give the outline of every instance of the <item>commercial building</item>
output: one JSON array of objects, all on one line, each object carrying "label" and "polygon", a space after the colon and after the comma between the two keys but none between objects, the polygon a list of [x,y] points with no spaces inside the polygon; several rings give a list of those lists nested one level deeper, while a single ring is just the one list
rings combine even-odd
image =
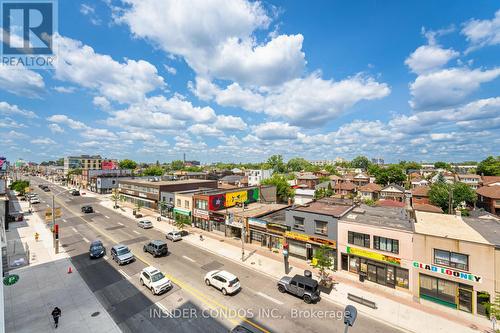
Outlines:
[{"label": "commercial building", "polygon": [[291,229],[285,224],[286,216],[286,208],[284,208],[262,216],[249,218],[248,221],[250,232],[250,242],[255,243],[267,248],[271,251],[278,252],[283,250],[283,245],[285,242],[285,233]]},{"label": "commercial building", "polygon": [[118,184],[119,180],[124,180],[132,177],[133,173],[132,170],[124,169],[105,169],[101,170],[82,170],[81,181],[81,187],[100,194],[105,194],[112,193],[113,189],[118,188]]},{"label": "commercial building", "polygon": [[169,197],[169,201],[166,205],[164,215],[168,217],[173,218],[178,222],[191,225],[192,221],[192,213],[194,204],[193,199],[193,195],[200,193],[208,193],[213,192],[218,190],[214,188],[197,188],[199,189],[174,192],[173,206],[173,210],[170,210],[172,203]]},{"label": "commercial building", "polygon": [[261,181],[272,177],[273,171],[272,169],[266,169],[268,170],[262,169],[252,169],[250,170],[245,170],[245,175],[248,179],[248,186],[253,186],[260,185]]},{"label": "commercial building", "polygon": [[338,221],[338,259],[340,263],[340,269],[359,276],[360,281],[368,281],[391,288],[401,289],[409,292],[412,286],[411,279],[413,252],[412,242],[413,232],[413,221],[409,215],[403,208],[393,207],[373,207],[365,205],[361,205],[352,210]]},{"label": "commercial building", "polygon": [[[447,309],[458,310],[473,314],[482,313],[479,304],[483,299],[482,294],[495,295],[499,284],[496,278],[496,270],[499,266],[496,245],[491,242],[473,227],[478,221],[470,220],[454,215],[439,214],[417,211],[413,245],[413,276],[412,280],[414,296],[418,297],[421,303],[438,307],[445,311]],[[494,234],[500,230],[497,224],[489,224],[490,229],[484,226],[476,227],[482,229],[484,234],[489,233]],[[493,242],[497,243],[498,239]]]},{"label": "commercial building", "polygon": [[74,169],[91,170],[95,170],[102,169],[102,157],[99,155],[82,155],[78,156],[70,156],[64,157],[64,174],[67,175],[69,171]]},{"label": "commercial building", "polygon": [[139,203],[144,207],[156,210],[159,210],[159,202],[161,201],[173,204],[174,197],[174,192],[185,190],[192,190],[200,188],[217,188],[217,181],[205,180],[191,180],[169,181],[158,181],[154,178],[148,179],[134,179],[120,180],[118,186],[119,193],[123,201],[131,203],[135,205]]},{"label": "commercial building", "polygon": [[288,228],[284,235],[289,246],[289,251],[290,255],[307,260],[312,260],[316,251],[321,245],[325,245],[332,249],[332,256],[336,257],[337,241],[337,221],[350,211],[354,206],[351,201],[338,200],[325,198],[306,205],[286,210],[286,215],[285,222]]}]

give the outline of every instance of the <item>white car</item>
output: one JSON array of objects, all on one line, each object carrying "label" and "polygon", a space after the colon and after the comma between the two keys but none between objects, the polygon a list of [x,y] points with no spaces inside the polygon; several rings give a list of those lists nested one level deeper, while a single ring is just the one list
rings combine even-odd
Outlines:
[{"label": "white car", "polygon": [[150,289],[153,295],[157,295],[162,293],[172,288],[172,284],[170,280],[163,275],[158,269],[152,266],[150,266],[143,269],[140,275],[140,282],[145,286]]},{"label": "white car", "polygon": [[30,199],[30,203],[33,204],[39,204],[40,202],[39,198],[37,197],[33,197]]},{"label": "white car", "polygon": [[141,220],[137,222],[137,226],[141,228],[146,229],[153,228],[153,225],[151,221],[147,220]]},{"label": "white car", "polygon": [[221,291],[223,295],[232,294],[238,291],[241,287],[239,280],[236,276],[226,271],[216,270],[211,271],[205,275],[205,282],[207,286],[213,286]]},{"label": "white car", "polygon": [[167,232],[166,238],[172,241],[177,241],[182,239],[182,237],[181,232],[177,231],[173,231],[168,233]]}]

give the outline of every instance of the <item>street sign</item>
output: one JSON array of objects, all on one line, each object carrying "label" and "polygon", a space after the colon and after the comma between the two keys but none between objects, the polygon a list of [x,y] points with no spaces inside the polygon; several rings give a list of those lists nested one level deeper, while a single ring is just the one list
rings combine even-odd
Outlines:
[{"label": "street sign", "polygon": [[357,310],[354,306],[350,305],[347,305],[344,312],[344,324],[348,326],[353,326],[357,316]]}]

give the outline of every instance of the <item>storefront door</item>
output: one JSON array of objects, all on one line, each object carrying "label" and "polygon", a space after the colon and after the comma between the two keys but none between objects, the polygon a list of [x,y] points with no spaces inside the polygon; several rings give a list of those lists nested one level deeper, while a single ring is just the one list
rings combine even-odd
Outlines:
[{"label": "storefront door", "polygon": [[313,250],[311,244],[306,244],[307,254],[306,259],[308,260],[312,260],[313,256]]},{"label": "storefront door", "polygon": [[472,287],[467,285],[460,284],[458,290],[459,305],[459,309],[466,312],[472,313]]},{"label": "storefront door", "polygon": [[386,271],[385,267],[377,267],[377,281],[375,281],[379,284],[385,285],[386,283]]}]

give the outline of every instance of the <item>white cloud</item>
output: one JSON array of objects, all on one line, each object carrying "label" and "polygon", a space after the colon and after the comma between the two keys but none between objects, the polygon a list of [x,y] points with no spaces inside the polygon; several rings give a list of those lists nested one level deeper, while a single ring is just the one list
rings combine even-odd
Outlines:
[{"label": "white cloud", "polygon": [[303,35],[275,35],[266,43],[258,43],[253,33],[258,29],[267,29],[271,20],[259,1],[252,2],[244,0],[169,1],[155,0],[126,0],[127,6],[120,11],[117,21],[128,25],[135,36],[147,39],[168,53],[184,57],[189,66],[199,75],[214,78],[222,78],[250,85],[275,85],[301,75],[306,64],[302,50]]},{"label": "white cloud", "polygon": [[111,104],[109,101],[109,100],[102,96],[95,96],[93,99],[93,103],[94,105],[102,110],[107,111],[111,109]]},{"label": "white cloud", "polygon": [[266,122],[256,126],[252,126],[252,131],[255,136],[260,139],[265,140],[273,140],[296,139],[299,132],[299,128],[295,126],[292,126],[287,123],[277,122]]},{"label": "white cloud", "polygon": [[106,139],[113,139],[117,138],[115,134],[112,132],[106,129],[94,128],[88,128],[81,132],[81,136],[88,139],[101,139],[99,140]]},{"label": "white cloud", "polygon": [[165,69],[169,74],[176,75],[177,71],[176,68],[169,66],[165,64],[163,65]]},{"label": "white cloud", "polygon": [[81,4],[80,7],[80,13],[84,14],[83,15],[88,17],[90,21],[93,25],[99,25],[102,23],[101,19],[98,18],[95,11],[95,7],[92,6],[87,4]]},{"label": "white cloud", "polygon": [[48,127],[52,133],[57,134],[64,133],[64,129],[57,124],[53,123],[54,124],[49,124]]},{"label": "white cloud", "polygon": [[76,89],[75,87],[67,86],[69,87],[63,86],[57,86],[53,88],[56,91],[60,93],[65,93],[69,94],[70,93],[74,93]]},{"label": "white cloud", "polygon": [[194,124],[188,128],[188,131],[193,134],[201,136],[222,136],[223,132],[220,130],[210,125],[204,124]]},{"label": "white cloud", "polygon": [[59,61],[55,63],[55,78],[75,83],[83,87],[96,90],[102,95],[109,99],[123,103],[132,102],[137,102],[143,99],[147,93],[164,86],[164,82],[162,77],[158,75],[156,67],[147,61],[139,60],[138,61],[127,59],[122,63],[115,61],[109,56],[96,53],[91,47],[76,40],[60,36],[56,36],[54,41],[59,49],[58,53]]},{"label": "white cloud", "polygon": [[61,115],[59,114],[57,115],[53,115],[47,118],[48,121],[55,123],[64,124],[75,130],[80,130],[88,128],[83,122],[77,121],[70,118],[65,115]]},{"label": "white cloud", "polygon": [[495,17],[490,20],[487,19],[483,20],[472,19],[465,23],[464,24],[461,33],[467,37],[465,38],[469,41],[470,45],[467,51],[472,51],[479,48],[490,45],[495,45],[500,44],[500,9],[495,13]]},{"label": "white cloud", "polygon": [[37,116],[34,112],[21,109],[16,105],[12,105],[6,102],[1,101],[3,102],[0,102],[0,114],[3,115],[20,116],[28,118],[37,118]]},{"label": "white cloud", "polygon": [[5,137],[11,139],[17,139],[17,140],[29,138],[29,137],[27,134],[19,132],[12,130],[7,133],[2,133],[6,135]]},{"label": "white cloud", "polygon": [[405,64],[416,74],[424,74],[438,69],[449,62],[450,60],[459,56],[459,52],[455,51],[452,49],[444,49],[437,45],[423,45],[418,48],[405,60]]},{"label": "white cloud", "polygon": [[22,123],[18,123],[18,122],[8,117],[5,118],[1,119],[0,120],[0,128],[24,128],[28,127],[26,125]]},{"label": "white cloud", "polygon": [[39,138],[29,141],[33,144],[40,145],[53,145],[57,143],[53,140],[49,138]]},{"label": "white cloud", "polygon": [[450,140],[454,139],[454,138],[456,134],[454,133],[432,133],[431,132],[430,137],[433,141],[443,141]]},{"label": "white cloud", "polygon": [[412,98],[410,102],[410,106],[415,109],[435,109],[453,106],[463,102],[465,99],[479,88],[481,83],[489,82],[500,76],[500,68],[491,69],[489,70],[461,68],[452,68],[418,76],[416,80],[410,84],[410,91]]},{"label": "white cloud", "polygon": [[220,129],[237,130],[244,130],[247,128],[247,124],[239,117],[228,115],[230,116],[222,115],[218,115],[216,120],[214,124],[216,128]]},{"label": "white cloud", "polygon": [[22,66],[0,66],[0,82],[1,80],[0,88],[13,94],[29,98],[39,98],[45,87],[43,77],[39,74]]}]

